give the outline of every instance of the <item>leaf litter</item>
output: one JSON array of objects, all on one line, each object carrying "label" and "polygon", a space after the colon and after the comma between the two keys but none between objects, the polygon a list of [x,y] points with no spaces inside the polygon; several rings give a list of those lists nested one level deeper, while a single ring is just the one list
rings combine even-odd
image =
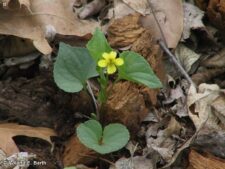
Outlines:
[{"label": "leaf litter", "polygon": [[[63,156],[64,166],[78,166],[82,164],[90,168],[110,168],[127,168],[183,168],[194,169],[204,167],[204,161],[210,162],[211,168],[224,167],[224,142],[225,138],[224,129],[225,118],[224,109],[225,102],[223,89],[225,85],[224,70],[224,51],[223,38],[224,16],[224,5],[222,1],[212,0],[207,1],[195,0],[196,4],[177,1],[150,1],[153,12],[147,0],[136,1],[124,0],[115,0],[112,6],[112,2],[96,0],[90,2],[80,1],[51,1],[35,2],[27,0],[12,1],[0,1],[1,7],[0,11],[1,15],[0,19],[1,47],[0,73],[2,82],[4,74],[4,83],[16,86],[9,89],[2,84],[0,86],[2,91],[6,90],[14,95],[23,89],[17,85],[29,84],[38,90],[26,90],[26,99],[38,101],[46,99],[47,104],[42,106],[40,111],[48,112],[56,105],[60,106],[54,109],[56,118],[61,120],[53,121],[50,126],[58,131],[60,139],[56,141],[58,148],[56,155],[59,160]],[[123,150],[117,153],[100,157],[95,153],[82,146],[74,134],[75,128],[79,122],[84,120],[85,115],[92,113],[92,109],[87,107],[90,103],[89,96],[73,95],[68,95],[54,88],[50,79],[43,81],[42,87],[47,83],[46,87],[38,88],[31,82],[36,75],[31,75],[31,81],[15,80],[21,75],[17,73],[22,71],[21,67],[27,72],[31,70],[38,72],[39,59],[44,56],[33,57],[31,53],[40,52],[48,55],[53,50],[52,57],[58,51],[54,41],[55,37],[60,37],[82,46],[94,29],[104,22],[100,20],[108,22],[103,28],[107,34],[108,38],[113,47],[119,50],[130,49],[139,53],[145,57],[151,65],[164,84],[164,88],[159,91],[147,89],[142,86],[121,82],[109,88],[113,93],[105,107],[106,114],[103,122],[121,122],[129,128],[132,134],[131,141],[139,143],[137,150],[130,154]],[[164,63],[168,68],[174,67],[162,51],[156,41],[163,38],[153,14],[155,14],[166,40],[168,46],[175,55],[177,59],[194,81],[196,86],[190,86],[177,70],[170,71],[164,68]],[[13,136],[19,134],[31,136],[38,132],[37,136],[50,142],[49,138],[53,133],[44,136],[33,127],[32,132],[6,133],[11,136],[6,138],[11,144],[5,148],[0,148],[7,152],[11,152],[6,148],[15,147],[13,153],[19,153],[18,148],[12,140]],[[32,113],[32,109],[20,104],[14,104],[18,107],[9,110],[7,99],[13,101],[12,97],[4,95],[4,99],[0,100],[0,109],[13,111],[19,114],[26,111]],[[7,115],[0,115],[1,121],[19,121],[30,126],[34,119],[31,115],[31,122],[24,116],[10,119]],[[216,50],[208,40],[203,40],[203,35],[215,39]],[[209,26],[216,27],[216,33],[210,34]],[[12,43],[20,45],[15,45],[8,50],[4,50]],[[30,107],[38,104],[27,102]],[[44,116],[41,120],[49,122]],[[21,103],[17,98],[14,103]],[[75,13],[71,10],[75,5]],[[61,115],[66,112],[68,117]],[[84,115],[77,117],[85,111]],[[20,42],[25,39],[25,44]],[[5,128],[0,130],[5,133]],[[62,151],[63,144],[66,148]],[[16,25],[18,29],[13,29]],[[42,92],[47,93],[43,96]],[[9,17],[13,19],[5,19]]]}]

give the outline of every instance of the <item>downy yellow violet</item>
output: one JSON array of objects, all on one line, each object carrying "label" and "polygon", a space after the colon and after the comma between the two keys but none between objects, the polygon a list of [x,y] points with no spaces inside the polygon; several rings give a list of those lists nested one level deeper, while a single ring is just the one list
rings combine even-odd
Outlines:
[{"label": "downy yellow violet", "polygon": [[98,62],[98,66],[102,68],[107,68],[107,72],[108,74],[112,74],[116,72],[117,68],[117,66],[120,66],[124,64],[124,60],[121,58],[116,58],[117,54],[115,51],[112,51],[109,53],[104,52],[102,55],[103,59],[100,59]]}]

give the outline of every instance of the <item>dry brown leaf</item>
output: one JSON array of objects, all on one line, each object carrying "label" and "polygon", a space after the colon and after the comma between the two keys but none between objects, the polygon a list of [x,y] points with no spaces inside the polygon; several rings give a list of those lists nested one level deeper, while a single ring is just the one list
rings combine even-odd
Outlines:
[{"label": "dry brown leaf", "polygon": [[184,28],[182,36],[182,41],[189,38],[191,34],[191,30],[203,28],[205,27],[202,21],[203,15],[204,17],[204,12],[202,11],[197,7],[189,3],[185,3],[183,4],[184,12]]},{"label": "dry brown leaf", "polygon": [[[166,0],[168,1],[162,0],[149,0],[152,5],[155,12],[156,17],[159,22],[160,25],[164,34],[167,44],[169,48],[175,48],[180,40],[183,30],[183,10],[182,1],[180,0]],[[162,39],[159,28],[152,14],[151,15],[147,15],[142,17],[141,20],[142,25],[147,28],[150,28],[152,33],[156,39]]]},{"label": "dry brown leaf", "polygon": [[32,127],[23,125],[19,125],[14,123],[8,123],[4,124],[0,124],[0,139],[1,137],[0,147],[6,154],[8,156],[19,152],[19,151],[15,143],[12,138],[15,136],[22,135],[22,136],[35,137],[46,140],[47,141],[50,143],[51,143],[50,136],[56,136],[56,133],[52,129],[41,127]]},{"label": "dry brown leaf", "polygon": [[225,134],[224,130],[222,131],[214,130],[204,129],[200,131],[198,135],[194,141],[192,145],[193,148],[202,152],[207,152],[215,155],[216,156],[224,159],[225,157]]},{"label": "dry brown leaf", "polygon": [[49,32],[56,33],[64,35],[69,35],[84,36],[88,34],[93,31],[95,27],[99,26],[97,22],[91,21],[80,21],[75,15],[72,10],[73,0],[64,1],[62,0],[55,0],[53,1],[31,1],[30,8],[32,12],[29,11],[23,8],[19,10],[5,10],[2,8],[0,8],[0,34],[8,35],[12,35],[24,38],[31,39],[35,47],[40,51],[45,54],[51,53],[51,49],[45,37]]},{"label": "dry brown leaf", "polygon": [[222,68],[225,67],[225,49],[222,49],[222,50],[218,52],[218,53],[211,57],[210,57],[207,59],[203,61],[202,65],[206,67]]},{"label": "dry brown leaf", "polygon": [[205,84],[204,83],[199,85],[198,90],[194,87],[192,85],[190,88],[187,101],[188,108],[188,112],[189,116],[193,122],[197,130],[198,130],[203,126],[208,128],[213,129],[221,130],[221,128],[222,127],[218,126],[218,117],[215,116],[211,107],[213,102],[220,96],[221,91],[218,85],[212,84],[213,85]]},{"label": "dry brown leaf", "polygon": [[224,169],[225,167],[225,160],[223,159],[221,159],[209,154],[205,154],[203,155],[199,153],[194,150],[191,150],[191,151],[189,155],[189,167],[186,169]]},{"label": "dry brown leaf", "polygon": [[172,140],[172,135],[179,135],[181,128],[181,127],[180,123],[174,118],[172,116],[169,122],[164,130],[160,130],[160,128],[165,127],[166,124],[162,124],[167,122],[168,119],[166,119],[158,124],[153,125],[149,127],[146,133],[146,140],[148,148],[153,149],[159,153],[166,162],[172,161],[171,160],[175,151],[175,146],[177,143],[178,142],[173,139]]},{"label": "dry brown leaf", "polygon": [[221,122],[217,125],[221,124],[219,125],[225,125],[225,97],[224,93],[221,93],[220,96],[221,97],[219,97],[215,100],[214,101],[211,105],[213,110],[212,110],[215,115],[217,116],[220,121]]},{"label": "dry brown leaf", "polygon": [[195,74],[192,76],[192,80],[194,81],[196,85],[198,85],[202,83],[207,83],[214,78],[220,76],[224,74],[225,70],[225,68],[216,68],[214,69],[207,69],[201,72],[199,72]]},{"label": "dry brown leaf", "polygon": [[201,9],[205,11],[208,5],[208,1],[202,0],[195,0],[195,4]]},{"label": "dry brown leaf", "polygon": [[65,145],[65,150],[63,156],[63,162],[64,166],[71,166],[79,164],[88,164],[94,160],[95,159],[88,157],[91,156],[95,156],[96,154],[96,153],[86,147],[82,144],[81,144],[79,140],[76,136],[72,136]]},{"label": "dry brown leaf", "polygon": [[[191,70],[192,66],[200,57],[200,55],[194,52],[194,51],[182,44],[179,44],[175,50],[175,56],[176,56],[178,60],[186,71],[189,72]],[[171,66],[170,64],[169,66]]]},{"label": "dry brown leaf", "polygon": [[210,0],[208,4],[207,10],[207,14],[209,19],[211,23],[219,29],[224,30],[225,26],[224,27],[225,19],[224,21],[225,11],[225,3],[224,1],[216,0]]}]

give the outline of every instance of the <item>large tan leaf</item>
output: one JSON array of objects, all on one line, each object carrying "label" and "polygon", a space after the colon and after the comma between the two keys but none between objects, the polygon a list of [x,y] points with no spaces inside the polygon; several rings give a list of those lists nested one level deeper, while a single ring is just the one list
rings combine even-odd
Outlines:
[{"label": "large tan leaf", "polygon": [[[150,4],[151,3],[157,19],[158,20],[161,27],[166,40],[167,44],[169,48],[175,48],[177,45],[181,37],[183,30],[183,10],[182,1],[180,0],[150,0]],[[141,17],[143,18],[142,19],[142,23],[144,27],[150,28],[157,39],[160,38],[162,39],[159,28],[152,14]]]},{"label": "large tan leaf", "polygon": [[52,129],[41,127],[32,127],[23,125],[19,125],[14,123],[7,123],[5,124],[0,124],[0,149],[1,149],[5,152],[7,156],[14,154],[14,153],[18,153],[19,151],[14,141],[13,141],[12,137],[20,135],[32,137],[35,137],[43,139],[51,143],[50,136],[56,136],[56,133]]},{"label": "large tan leaf", "polygon": [[142,14],[143,15],[149,14],[150,12],[149,7],[148,0],[135,0],[137,1],[131,0],[121,0],[133,9],[138,12]]},{"label": "large tan leaf", "polygon": [[[40,1],[30,1],[30,10],[27,10],[27,8],[22,8],[15,10],[6,10],[0,7],[0,34],[12,35],[24,38],[31,39],[35,47],[40,51],[45,54],[51,53],[51,49],[45,37],[47,32],[51,31],[54,33],[65,35],[69,35],[84,36],[92,32],[98,25],[98,23],[93,21],[83,21],[79,20],[73,12],[72,7],[74,0],[42,0]],[[20,2],[29,6],[28,1],[22,0]]]}]

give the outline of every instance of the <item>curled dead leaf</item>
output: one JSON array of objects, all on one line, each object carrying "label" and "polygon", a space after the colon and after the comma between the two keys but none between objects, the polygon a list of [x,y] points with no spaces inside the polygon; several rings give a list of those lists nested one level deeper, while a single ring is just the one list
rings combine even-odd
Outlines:
[{"label": "curled dead leaf", "polygon": [[50,143],[51,143],[50,137],[52,136],[56,136],[56,134],[54,130],[48,128],[40,127],[32,127],[23,125],[19,125],[14,123],[6,123],[4,124],[0,124],[0,138],[1,136],[0,148],[5,152],[7,156],[11,155],[15,153],[18,153],[19,151],[14,141],[13,142],[13,137],[16,136],[21,135],[31,137],[35,137],[46,140],[47,141]]},{"label": "curled dead leaf", "polygon": [[26,9],[22,8],[19,10],[6,10],[0,7],[0,34],[7,35],[12,35],[17,36],[23,38],[30,39],[38,50],[45,54],[48,54],[52,51],[46,39],[46,34],[49,30],[49,27],[54,28],[55,33],[66,35],[74,35],[82,37],[94,31],[95,28],[99,26],[98,22],[90,21],[80,21],[72,11],[73,0],[64,1],[60,0],[53,1],[30,1],[30,5],[31,11],[27,11]]}]

